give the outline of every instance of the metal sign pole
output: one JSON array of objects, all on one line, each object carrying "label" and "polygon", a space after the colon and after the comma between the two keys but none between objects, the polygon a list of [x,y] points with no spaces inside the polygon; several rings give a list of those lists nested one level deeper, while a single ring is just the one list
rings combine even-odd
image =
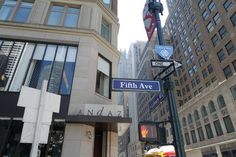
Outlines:
[{"label": "metal sign pole", "polygon": [[40,138],[41,130],[40,132],[41,128],[42,118],[45,106],[45,99],[47,87],[47,81],[43,81],[42,89],[41,90],[39,106],[37,115],[37,119],[35,125],[35,130],[33,140],[30,156],[31,157],[37,157],[38,155],[38,149]]},{"label": "metal sign pole", "polygon": [[[172,121],[173,135],[174,143],[177,157],[186,157],[186,155],[184,149],[183,139],[180,127],[180,125],[177,110],[174,95],[173,90],[174,86],[172,81],[171,81],[169,77],[168,77],[163,81],[165,81],[164,86],[165,91],[167,94],[168,102],[170,113],[170,117]],[[163,35],[159,13],[163,14],[162,13],[163,9],[162,3],[159,1],[160,2],[156,2],[156,0],[149,0],[149,10],[150,10],[155,14],[157,25],[157,38],[159,42],[159,45],[163,45],[164,43]]]}]

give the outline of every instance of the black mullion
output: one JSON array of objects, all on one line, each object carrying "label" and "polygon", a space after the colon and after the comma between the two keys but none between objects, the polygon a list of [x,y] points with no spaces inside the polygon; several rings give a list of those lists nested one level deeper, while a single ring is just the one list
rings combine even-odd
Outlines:
[{"label": "black mullion", "polygon": [[59,85],[58,94],[61,94],[60,89],[61,89],[61,85],[63,76],[64,68],[65,68],[66,60],[67,59],[69,46],[67,46],[65,58],[64,57],[64,62],[61,75],[60,81]]},{"label": "black mullion", "polygon": [[52,66],[51,67],[49,76],[47,86],[47,92],[48,90],[48,86],[51,79],[51,77],[53,69],[55,62],[56,54],[57,56],[58,45],[56,45],[56,48],[53,61],[52,62]]},{"label": "black mullion", "polygon": [[[18,67],[20,60],[22,56],[22,52],[23,53],[25,48],[26,42],[24,42],[24,45],[19,57],[19,59],[16,64],[16,67],[12,75],[12,78],[14,78],[16,71],[16,70]],[[7,92],[9,90],[12,83],[13,79],[11,79],[8,87]],[[15,44],[15,43],[14,42],[14,44]]]}]

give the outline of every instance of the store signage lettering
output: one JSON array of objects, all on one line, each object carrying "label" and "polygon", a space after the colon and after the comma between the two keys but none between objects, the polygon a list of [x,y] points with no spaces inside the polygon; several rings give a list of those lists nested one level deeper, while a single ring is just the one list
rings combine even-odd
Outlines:
[{"label": "store signage lettering", "polygon": [[80,115],[97,116],[102,116],[119,117],[123,117],[123,107],[118,105],[108,105],[92,104],[86,104],[84,110],[80,109],[79,113]]}]

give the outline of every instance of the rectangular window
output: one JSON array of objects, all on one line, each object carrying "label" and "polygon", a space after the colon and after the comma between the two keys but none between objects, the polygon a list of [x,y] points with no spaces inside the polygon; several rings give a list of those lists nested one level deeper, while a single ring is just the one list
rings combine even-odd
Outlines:
[{"label": "rectangular window", "polygon": [[220,31],[218,31],[221,38],[222,39],[227,35],[229,34],[225,26],[223,26],[218,30]]},{"label": "rectangular window", "polygon": [[219,120],[215,120],[217,121],[214,121],[214,124],[217,136],[219,136],[223,135],[223,133],[221,125]]},{"label": "rectangular window", "polygon": [[233,5],[232,0],[226,0],[224,4],[223,5],[225,9],[227,12],[231,9]]},{"label": "rectangular window", "polygon": [[209,74],[213,72],[213,68],[211,64],[210,63],[207,67]]},{"label": "rectangular window", "polygon": [[70,94],[72,83],[75,65],[75,61],[77,52],[77,47],[71,46],[51,44],[36,43],[8,41],[5,40],[0,47],[0,58],[2,64],[0,64],[0,72],[1,78],[5,78],[0,80],[0,91],[12,91],[19,92],[22,85],[24,85],[39,89],[41,89],[42,84],[43,80],[48,80],[48,91],[58,94],[62,94],[65,95]]},{"label": "rectangular window", "polygon": [[96,92],[108,98],[111,98],[110,83],[111,79],[110,81],[111,75],[111,62],[110,62],[102,57],[100,55],[98,58],[98,64],[97,75],[96,88]]},{"label": "rectangular window", "polygon": [[28,18],[32,8],[34,1],[35,0],[4,0],[2,4],[0,6],[0,20],[9,21],[23,22],[23,23],[27,22]]},{"label": "rectangular window", "polygon": [[215,3],[212,1],[211,1],[208,6],[209,11],[212,12],[216,7]]},{"label": "rectangular window", "polygon": [[205,68],[202,72],[203,78],[206,78],[208,75],[207,70]]},{"label": "rectangular window", "polygon": [[0,91],[8,91],[14,75],[16,71],[16,68],[19,63],[21,56],[24,50],[25,44],[24,42],[7,41],[3,41],[2,45],[0,47],[0,77]]},{"label": "rectangular window", "polygon": [[52,5],[49,10],[47,23],[48,25],[59,26],[70,27],[74,28],[78,26],[79,17],[80,13],[80,7],[72,7],[65,5]]},{"label": "rectangular window", "polygon": [[208,139],[213,138],[213,134],[210,124],[206,124],[208,125],[205,125],[205,127]]},{"label": "rectangular window", "polygon": [[207,25],[207,29],[209,33],[213,31],[214,29],[213,23],[210,21]]},{"label": "rectangular window", "polygon": [[200,0],[198,4],[199,8],[202,9],[203,9],[205,4],[205,0]]},{"label": "rectangular window", "polygon": [[205,10],[202,14],[203,19],[206,20],[209,16],[209,14],[207,10]]},{"label": "rectangular window", "polygon": [[213,46],[215,46],[220,42],[219,38],[217,34],[215,34],[211,39]]},{"label": "rectangular window", "polygon": [[222,62],[225,58],[225,54],[222,48],[218,53],[217,51],[217,55],[220,62]]},{"label": "rectangular window", "polygon": [[197,141],[195,130],[192,130],[191,132],[192,142],[194,143],[198,142]]},{"label": "rectangular window", "polygon": [[235,47],[232,41],[229,41],[225,46],[226,49],[229,55],[233,53],[235,51]]},{"label": "rectangular window", "polygon": [[231,69],[229,65],[227,66],[223,69],[223,70],[225,77],[228,78],[232,76],[233,74]]},{"label": "rectangular window", "polygon": [[230,86],[231,93],[235,101],[236,99],[236,85],[235,85],[231,87]]},{"label": "rectangular window", "polygon": [[32,0],[22,0],[18,7],[15,15],[13,19],[13,21],[20,22],[27,22],[27,20],[31,11],[34,1]]},{"label": "rectangular window", "polygon": [[190,144],[190,140],[189,133],[185,133],[185,139],[186,145],[189,145]]},{"label": "rectangular window", "polygon": [[201,127],[197,129],[199,137],[199,140],[202,141],[205,139],[204,134],[202,128],[203,127]]},{"label": "rectangular window", "polygon": [[233,26],[235,27],[236,25],[236,11],[230,18],[231,21]]},{"label": "rectangular window", "polygon": [[111,24],[109,23],[104,19],[102,19],[101,32],[101,36],[109,42],[111,42]]},{"label": "rectangular window", "polygon": [[227,116],[223,118],[224,122],[227,132],[228,133],[234,132],[235,130],[232,122],[230,116]]},{"label": "rectangular window", "polygon": [[221,14],[217,13],[216,14],[213,18],[214,21],[217,26],[221,21],[220,15]]}]

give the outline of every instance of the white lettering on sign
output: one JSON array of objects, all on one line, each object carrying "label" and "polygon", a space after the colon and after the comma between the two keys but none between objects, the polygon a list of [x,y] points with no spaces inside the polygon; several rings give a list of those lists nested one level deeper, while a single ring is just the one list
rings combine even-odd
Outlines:
[{"label": "white lettering on sign", "polygon": [[144,89],[152,89],[152,85],[144,85],[142,82],[139,87],[139,88]]},{"label": "white lettering on sign", "polygon": [[138,88],[137,84],[136,83],[126,82],[121,82],[120,85],[121,88],[128,88],[133,89]]}]

